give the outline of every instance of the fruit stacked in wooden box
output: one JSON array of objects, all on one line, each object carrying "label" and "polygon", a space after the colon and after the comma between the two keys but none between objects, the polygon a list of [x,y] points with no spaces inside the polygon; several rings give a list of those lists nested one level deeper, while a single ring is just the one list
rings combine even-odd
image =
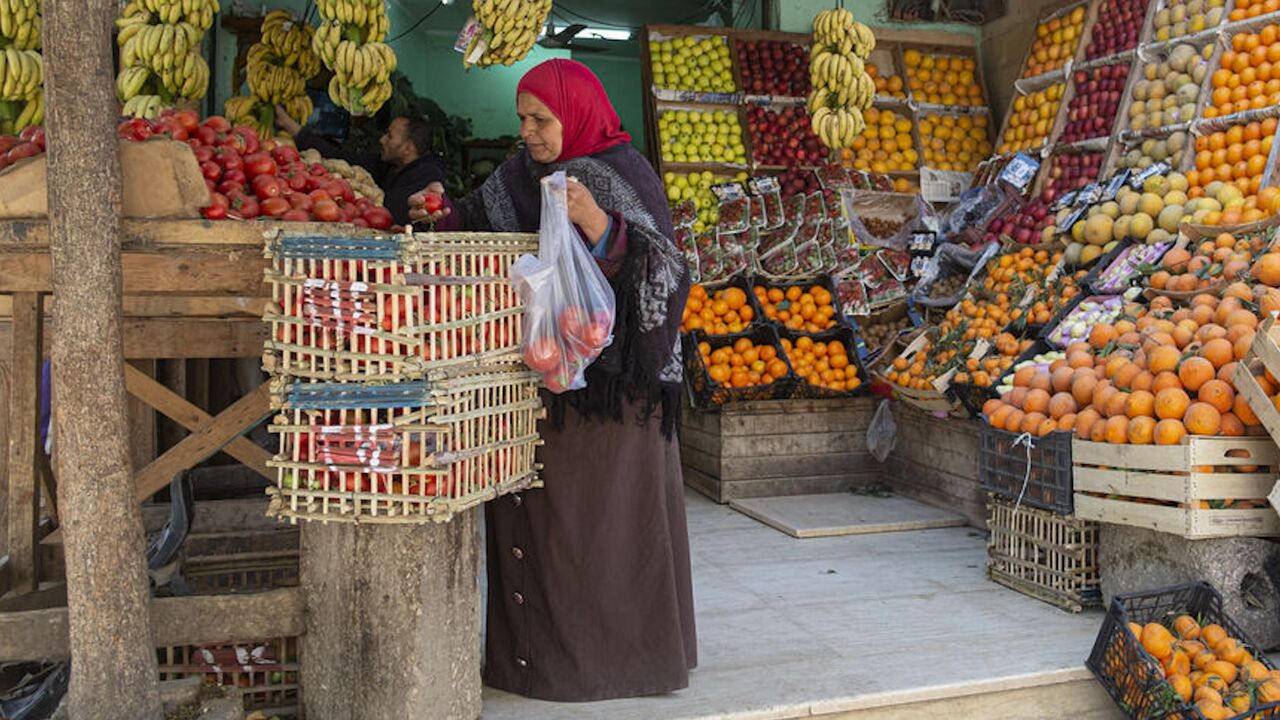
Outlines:
[{"label": "fruit stacked in wooden box", "polygon": [[483,501],[536,484],[537,421],[543,414],[536,375],[519,362],[523,308],[509,282],[511,265],[521,254],[536,252],[537,236],[489,234],[407,234],[399,236],[360,234],[353,228],[347,234],[281,233],[267,240],[266,254],[273,264],[267,274],[274,302],[263,319],[271,325],[263,366],[271,373],[273,408],[279,411],[269,429],[280,437],[280,448],[271,465],[279,470],[269,513],[281,518],[386,523],[440,522]]}]

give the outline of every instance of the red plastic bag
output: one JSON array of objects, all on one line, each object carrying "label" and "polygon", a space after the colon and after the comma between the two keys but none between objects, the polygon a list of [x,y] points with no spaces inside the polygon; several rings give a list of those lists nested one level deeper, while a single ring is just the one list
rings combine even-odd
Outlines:
[{"label": "red plastic bag", "polygon": [[562,171],[543,178],[539,257],[521,256],[512,267],[512,281],[525,306],[523,325],[523,356],[526,364],[542,376],[546,387],[555,394],[586,387],[585,369],[612,341],[616,305],[613,292],[597,263],[568,217],[566,174]]}]

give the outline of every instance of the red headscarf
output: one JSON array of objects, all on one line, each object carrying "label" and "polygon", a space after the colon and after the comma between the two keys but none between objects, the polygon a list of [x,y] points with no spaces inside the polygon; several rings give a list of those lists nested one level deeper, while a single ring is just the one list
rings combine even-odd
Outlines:
[{"label": "red headscarf", "polygon": [[562,162],[603,151],[608,148],[631,140],[630,135],[620,129],[620,120],[597,76],[584,64],[570,59],[553,59],[540,64],[528,72],[519,82],[516,94],[529,93],[546,105],[561,123],[563,130],[562,150],[557,162]]}]

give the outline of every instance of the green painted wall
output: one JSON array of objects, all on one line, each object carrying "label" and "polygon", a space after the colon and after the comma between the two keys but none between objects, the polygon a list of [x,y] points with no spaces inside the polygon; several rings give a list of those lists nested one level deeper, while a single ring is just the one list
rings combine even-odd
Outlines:
[{"label": "green painted wall", "polygon": [[[922,31],[929,30],[948,31],[970,35],[977,39],[981,36],[980,27],[958,23],[910,23],[888,22],[879,17],[884,7],[884,0],[845,0],[844,4],[855,16],[861,22],[872,27],[884,27]],[[779,3],[780,29],[789,32],[810,32],[812,18],[820,11],[834,7],[832,0],[784,0]]]},{"label": "green painted wall", "polygon": [[645,148],[644,103],[640,59],[633,56],[616,56],[611,53],[578,53],[573,58],[588,66],[600,79],[626,130],[631,134],[633,145],[643,153]]}]

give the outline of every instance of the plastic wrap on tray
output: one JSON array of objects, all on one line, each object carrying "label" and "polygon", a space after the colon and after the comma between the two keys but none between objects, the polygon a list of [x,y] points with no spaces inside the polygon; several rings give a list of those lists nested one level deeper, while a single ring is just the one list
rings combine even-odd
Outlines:
[{"label": "plastic wrap on tray", "polygon": [[685,225],[692,226],[697,222],[698,216],[696,203],[692,200],[684,200],[672,206],[672,216],[673,224],[678,227]]},{"label": "plastic wrap on tray", "polygon": [[1165,253],[1175,243],[1171,240],[1152,245],[1134,244],[1125,249],[1113,262],[1100,272],[1096,280],[1092,281],[1090,289],[1101,294],[1113,294],[1123,292],[1143,276],[1144,268],[1155,265]]},{"label": "plastic wrap on tray", "polygon": [[1046,338],[1051,344],[1059,348],[1064,348],[1072,343],[1086,340],[1094,325],[1114,323],[1124,313],[1124,298],[1118,295],[1109,297],[1097,296],[1089,297],[1078,304],[1058,325],[1049,332]]},{"label": "plastic wrap on tray", "polygon": [[753,251],[745,246],[723,247],[724,252],[723,259],[725,274],[729,276],[735,275],[746,272],[751,268],[752,263]]},{"label": "plastic wrap on tray", "polygon": [[713,228],[700,233],[696,233],[694,237],[695,246],[700,253],[704,253],[708,251],[714,250],[718,251],[720,246],[716,230]]},{"label": "plastic wrap on tray", "polygon": [[752,178],[749,182],[750,188],[753,194],[752,201],[760,204],[765,218],[764,223],[759,227],[763,230],[772,230],[782,227],[786,220],[780,190],[780,186],[776,177],[768,176]]},{"label": "plastic wrap on tray", "polygon": [[827,243],[820,246],[822,262],[822,272],[832,275],[840,271],[840,265],[835,248]]},{"label": "plastic wrap on tray", "polygon": [[852,274],[846,274],[834,279],[837,298],[844,316],[866,315],[870,310],[866,287],[860,278]]},{"label": "plastic wrap on tray", "polygon": [[755,246],[756,242],[756,234],[752,228],[748,228],[741,231],[732,233],[717,231],[717,242],[720,248],[726,250],[737,248],[751,248]]},{"label": "plastic wrap on tray", "polygon": [[752,228],[758,230],[763,228],[767,225],[767,221],[765,211],[765,207],[762,200],[756,197],[753,197],[748,199],[749,207],[749,221]]},{"label": "plastic wrap on tray", "polygon": [[837,193],[843,190],[852,190],[855,186],[849,171],[841,165],[833,163],[821,165],[816,171],[819,181],[823,188],[831,190]]},{"label": "plastic wrap on tray", "polygon": [[802,194],[795,194],[782,199],[784,221],[784,225],[792,227],[797,227],[803,223],[806,200],[806,196]]},{"label": "plastic wrap on tray", "polygon": [[828,188],[824,188],[822,192],[827,218],[833,221],[843,223],[847,222],[842,194],[847,191],[839,191]]},{"label": "plastic wrap on tray", "polygon": [[798,228],[784,228],[760,234],[756,246],[756,253],[761,256],[767,255],[784,244],[790,243],[797,232]]},{"label": "plastic wrap on tray", "polygon": [[782,244],[766,255],[761,255],[759,259],[760,269],[767,274],[777,276],[786,276],[795,274],[799,267],[796,249],[793,243],[789,241]]},{"label": "plastic wrap on tray", "polygon": [[799,272],[805,274],[820,274],[823,270],[823,262],[820,245],[814,240],[810,240],[797,246],[796,251]]},{"label": "plastic wrap on tray", "polygon": [[687,250],[697,251],[697,236],[690,226],[679,225],[675,227],[674,238],[677,248],[684,252]]},{"label": "plastic wrap on tray", "polygon": [[699,255],[699,272],[703,282],[715,282],[727,277],[724,268],[724,252],[717,247],[701,249]]},{"label": "plastic wrap on tray", "polygon": [[877,260],[870,262],[864,260],[860,267],[860,276],[867,289],[868,301],[872,307],[877,307],[905,298],[907,293],[904,284],[893,276],[885,265]]},{"label": "plastic wrap on tray", "polygon": [[825,203],[821,191],[806,195],[803,216],[803,222],[815,222],[824,219],[826,215]]},{"label": "plastic wrap on tray", "polygon": [[751,228],[751,219],[750,215],[751,207],[749,198],[745,197],[722,200],[719,205],[719,220],[717,228],[723,234],[741,233]]},{"label": "plastic wrap on tray", "polygon": [[883,263],[892,276],[901,281],[906,281],[910,272],[911,256],[908,252],[890,249],[881,249],[876,254],[882,264]]}]

